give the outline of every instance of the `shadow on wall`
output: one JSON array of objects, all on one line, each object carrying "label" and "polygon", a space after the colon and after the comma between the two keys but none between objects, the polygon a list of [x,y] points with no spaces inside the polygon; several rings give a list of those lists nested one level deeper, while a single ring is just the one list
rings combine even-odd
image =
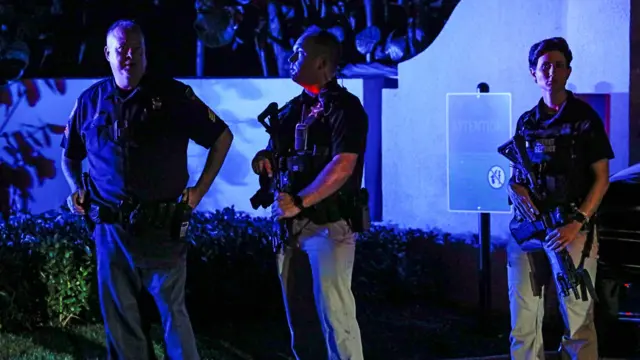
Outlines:
[{"label": "shadow on wall", "polygon": [[[600,82],[599,82],[595,85],[593,93],[597,93],[602,94],[612,93],[613,87],[610,82],[602,81]],[[578,89],[576,85],[572,83],[568,83],[566,88],[571,91],[575,93],[579,93]]]},{"label": "shadow on wall", "polygon": [[596,83],[592,91],[587,88],[580,88],[572,83],[567,84],[567,89],[578,94],[608,94],[610,98],[608,109],[604,109],[597,101],[593,103],[587,100],[601,116],[605,123],[607,120],[603,114],[608,113],[608,133],[616,157],[610,161],[610,173],[612,174],[622,170],[629,166],[629,158],[628,154],[629,150],[629,125],[626,123],[629,115],[629,92],[616,92],[613,85],[609,82],[603,81]]},{"label": "shadow on wall", "polygon": [[47,121],[39,117],[30,119],[30,124],[25,123],[23,118],[15,114],[18,107],[23,104],[30,108],[34,108],[44,99],[43,94],[47,87],[52,95],[63,96],[67,93],[67,84],[65,79],[45,79],[40,83],[30,79],[24,79],[8,85],[0,86],[0,109],[4,108],[4,114],[0,116],[0,150],[0,214],[5,221],[13,210],[28,211],[30,202],[34,200],[33,191],[36,187],[40,187],[47,181],[52,180],[58,175],[54,160],[45,155],[46,150],[60,142],[59,138],[65,131],[65,126]]}]

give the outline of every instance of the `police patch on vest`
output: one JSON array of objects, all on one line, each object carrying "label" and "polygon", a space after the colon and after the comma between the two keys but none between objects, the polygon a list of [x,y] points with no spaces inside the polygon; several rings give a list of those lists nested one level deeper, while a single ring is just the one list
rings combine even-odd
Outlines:
[{"label": "police patch on vest", "polygon": [[537,153],[555,153],[556,148],[555,143],[555,139],[537,139],[535,142],[534,148],[534,152]]}]

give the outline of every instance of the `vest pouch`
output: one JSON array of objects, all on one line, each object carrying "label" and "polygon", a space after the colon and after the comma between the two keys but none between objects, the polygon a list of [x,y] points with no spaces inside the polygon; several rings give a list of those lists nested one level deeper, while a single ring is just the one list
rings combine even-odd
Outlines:
[{"label": "vest pouch", "polygon": [[287,157],[286,162],[286,169],[291,172],[308,172],[309,164],[308,157],[310,156],[304,155],[296,155]]},{"label": "vest pouch", "polygon": [[366,188],[362,188],[355,194],[340,194],[340,201],[342,214],[343,217],[351,227],[352,232],[357,233],[361,233],[370,230],[371,221],[370,217],[369,196],[368,192]]},{"label": "vest pouch", "polygon": [[356,199],[356,207],[355,216],[352,222],[352,226],[355,230],[352,231],[356,232],[362,232],[369,231],[371,226],[370,210],[369,203],[369,194],[366,188],[361,188],[358,195]]}]

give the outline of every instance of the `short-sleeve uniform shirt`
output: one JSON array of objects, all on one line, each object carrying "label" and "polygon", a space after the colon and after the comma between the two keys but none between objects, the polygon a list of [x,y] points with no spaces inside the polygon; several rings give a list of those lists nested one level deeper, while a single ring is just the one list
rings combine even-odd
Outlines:
[{"label": "short-sleeve uniform shirt", "polygon": [[61,145],[65,157],[77,161],[87,160],[93,200],[111,206],[116,206],[123,200],[133,199],[140,202],[176,201],[188,183],[187,150],[190,140],[209,149],[229,126],[197,97],[189,86],[170,78],[158,77],[146,74],[134,90],[126,92],[117,87],[113,78],[104,79],[91,86],[79,96],[70,117]]}]

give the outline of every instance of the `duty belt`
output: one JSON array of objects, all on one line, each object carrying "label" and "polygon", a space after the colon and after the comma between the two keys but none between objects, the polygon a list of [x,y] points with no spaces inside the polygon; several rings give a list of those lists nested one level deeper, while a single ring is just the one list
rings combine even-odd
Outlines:
[{"label": "duty belt", "polygon": [[96,204],[90,204],[89,216],[91,220],[97,223],[116,224],[120,224],[124,225],[131,224],[137,220],[131,217],[144,217],[145,222],[150,226],[159,227],[164,227],[170,225],[173,219],[178,205],[176,202],[160,202],[158,203],[142,204],[136,205],[124,203],[117,208]]},{"label": "duty belt", "polygon": [[141,235],[150,230],[154,229],[163,231],[167,231],[171,239],[179,241],[183,241],[186,236],[192,214],[192,209],[187,203],[165,202],[157,202],[159,203],[143,204],[134,205],[130,203],[123,203],[116,209],[104,206],[92,204],[89,211],[89,217],[95,224],[104,223],[119,224],[129,233],[133,235]]}]

